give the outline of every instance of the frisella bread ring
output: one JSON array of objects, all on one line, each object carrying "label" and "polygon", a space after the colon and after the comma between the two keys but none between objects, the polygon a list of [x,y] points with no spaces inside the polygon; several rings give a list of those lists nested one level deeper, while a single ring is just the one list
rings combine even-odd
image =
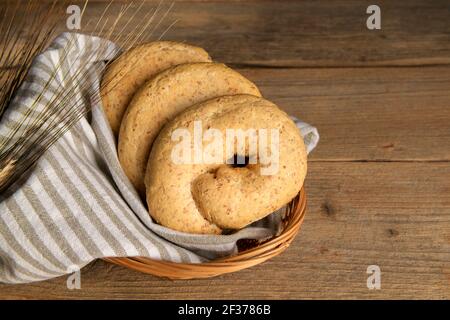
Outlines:
[{"label": "frisella bread ring", "polygon": [[219,96],[239,94],[250,94],[260,96],[260,92],[253,83],[237,72],[222,64],[214,63],[190,63],[173,67],[160,73],[149,81],[136,93],[127,109],[122,122],[118,142],[118,156],[125,173],[141,195],[145,195],[144,176],[148,158],[152,144],[164,124],[191,105]]},{"label": "frisella bread ring", "polygon": [[156,41],[135,47],[121,55],[108,67],[102,80],[101,93],[102,102],[105,113],[114,134],[118,135],[122,118],[125,111],[134,94],[145,82],[158,73],[170,67],[181,64],[191,62],[210,62],[211,59],[206,51],[201,48],[182,43],[167,41]]},{"label": "frisella bread ring", "polygon": [[[297,195],[304,182],[307,166],[307,158],[304,144],[298,129],[289,116],[272,103],[262,98],[249,95],[236,95],[215,98],[191,107],[179,115],[165,126],[154,143],[149,159],[145,179],[147,202],[151,216],[160,224],[176,230],[190,233],[211,234],[221,233],[223,229],[239,229],[266,216],[285,205]],[[237,164],[235,159],[245,159],[245,164]]]}]

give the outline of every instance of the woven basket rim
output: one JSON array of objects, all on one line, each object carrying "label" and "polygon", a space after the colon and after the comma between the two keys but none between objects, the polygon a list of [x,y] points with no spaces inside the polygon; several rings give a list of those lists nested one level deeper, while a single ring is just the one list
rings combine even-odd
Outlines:
[{"label": "woven basket rim", "polygon": [[211,277],[244,269],[254,266],[280,254],[289,246],[299,231],[304,219],[306,211],[306,194],[303,186],[299,193],[287,206],[286,216],[284,222],[284,228],[280,234],[252,248],[243,251],[233,256],[216,259],[208,262],[198,264],[188,263],[181,263],[159,260],[143,257],[108,257],[102,259],[105,261],[148,274],[171,279],[183,279],[206,278]]}]

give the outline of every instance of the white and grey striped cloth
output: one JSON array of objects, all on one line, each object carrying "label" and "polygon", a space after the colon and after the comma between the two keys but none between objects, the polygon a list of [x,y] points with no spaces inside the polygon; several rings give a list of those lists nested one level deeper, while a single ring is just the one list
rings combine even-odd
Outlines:
[{"label": "white and grey striped cloth", "polygon": [[[0,194],[0,281],[7,283],[24,283],[42,280],[64,275],[84,266],[95,259],[105,257],[142,256],[179,262],[200,263],[216,257],[231,254],[236,251],[236,240],[243,238],[263,239],[276,233],[279,219],[276,213],[251,226],[231,235],[209,236],[186,234],[170,230],[154,223],[148,214],[147,210],[121,169],[116,152],[115,140],[98,101],[99,71],[91,76],[91,85],[97,96],[85,103],[92,104],[91,113],[80,121],[51,147],[39,160],[30,175],[10,192]],[[29,108],[43,88],[57,66],[73,73],[78,67],[91,68],[95,65],[103,69],[104,62],[120,51],[113,43],[108,42],[108,49],[98,55],[91,54],[104,39],[71,33],[64,33],[56,39],[46,51],[36,58],[26,81],[0,123],[0,138],[5,137],[18,117]],[[296,120],[304,138],[309,152],[315,147],[319,138],[317,130],[307,124]],[[71,90],[77,90],[77,83],[66,83],[65,77],[59,76],[52,80],[52,85],[48,88],[65,86]],[[91,61],[79,63],[80,50],[84,58],[90,56]],[[75,46],[68,46],[69,41],[76,42]]]}]

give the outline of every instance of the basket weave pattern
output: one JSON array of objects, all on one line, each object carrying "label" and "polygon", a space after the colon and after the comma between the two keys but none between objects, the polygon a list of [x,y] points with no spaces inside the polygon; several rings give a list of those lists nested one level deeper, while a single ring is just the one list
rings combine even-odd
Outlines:
[{"label": "basket weave pattern", "polygon": [[191,264],[163,261],[142,257],[128,257],[124,258],[108,257],[103,260],[148,274],[171,279],[183,279],[206,278],[212,277],[245,269],[256,265],[276,256],[286,250],[298,232],[305,216],[306,200],[306,195],[303,187],[300,192],[286,207],[286,212],[283,221],[283,229],[279,235],[262,243],[248,242],[246,247],[249,247],[248,243],[252,243],[253,247],[242,251],[233,256],[218,259],[202,264]]}]

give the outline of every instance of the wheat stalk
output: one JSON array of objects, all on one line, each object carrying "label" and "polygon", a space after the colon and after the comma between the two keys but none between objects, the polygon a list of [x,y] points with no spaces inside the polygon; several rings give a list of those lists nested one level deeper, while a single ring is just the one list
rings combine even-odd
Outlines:
[{"label": "wheat stalk", "polygon": [[[8,136],[0,140],[0,192],[5,190],[24,175],[35,163],[46,150],[83,117],[89,112],[90,103],[85,103],[86,97],[90,97],[94,105],[99,97],[91,86],[89,75],[93,73],[100,73],[104,67],[101,63],[94,64],[87,70],[86,66],[93,58],[106,54],[109,47],[108,41],[101,41],[97,49],[84,56],[79,52],[75,59],[81,66],[74,72],[68,71],[61,75],[65,83],[77,83],[78,89],[62,86],[50,89],[57,75],[62,73],[62,65],[68,54],[76,45],[76,40],[70,40],[59,64],[54,68],[53,73],[46,82],[42,90],[25,113],[12,126]],[[26,0],[24,12],[33,12],[35,19],[28,25],[19,13],[24,1],[16,1],[13,11],[7,6],[0,14],[11,19],[2,19],[0,26],[0,42],[3,48],[0,56],[0,79],[4,84],[0,96],[0,117],[4,114],[25,78],[34,57],[44,49],[55,34],[60,17],[65,17],[65,13],[60,13],[58,9],[65,8],[66,1],[53,0],[49,4],[49,8],[44,10],[37,4],[38,0]],[[129,34],[125,29],[137,21],[137,16],[146,2],[145,0],[138,2],[137,7],[133,9],[135,3],[124,4],[116,14],[111,12],[114,1],[112,0],[105,7],[90,35],[102,36],[114,42],[121,42],[122,48],[126,50],[149,38],[165,19],[173,6],[173,2],[166,10],[162,10],[163,1],[160,1],[154,10],[147,12],[139,21],[145,21],[144,25],[137,22]],[[111,91],[121,79],[117,74],[113,85],[107,84]],[[33,32],[30,36],[23,36],[27,25]],[[17,70],[1,68],[10,65],[17,66]],[[172,27],[176,20],[161,34],[160,38]],[[88,0],[83,5],[82,15],[87,8]],[[161,10],[163,12],[162,17],[156,19]],[[37,111],[38,106],[44,105],[42,110]],[[25,37],[31,41],[20,42]],[[50,92],[52,93],[50,98],[44,96]],[[93,21],[88,21],[88,26]]]}]

